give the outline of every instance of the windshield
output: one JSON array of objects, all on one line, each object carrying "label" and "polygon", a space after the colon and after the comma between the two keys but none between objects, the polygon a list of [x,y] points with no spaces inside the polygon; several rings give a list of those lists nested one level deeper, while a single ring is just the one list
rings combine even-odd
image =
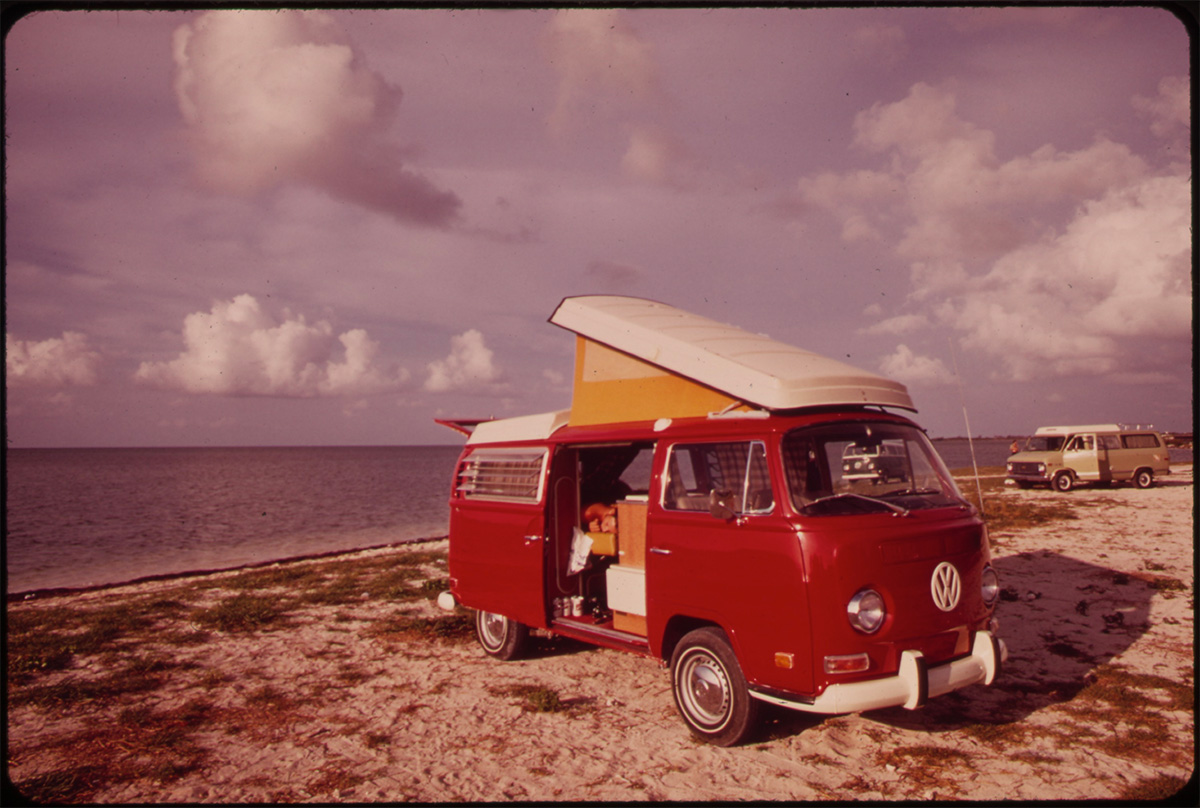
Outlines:
[{"label": "windshield", "polygon": [[817,515],[850,514],[888,510],[903,513],[910,510],[963,505],[964,501],[951,476],[927,438],[919,429],[901,424],[855,422],[837,425],[796,429],[785,436],[782,445],[785,472],[792,505],[801,513]]},{"label": "windshield", "polygon": [[1061,450],[1064,442],[1065,436],[1034,436],[1027,439],[1024,447],[1024,451],[1035,452],[1055,452]]}]

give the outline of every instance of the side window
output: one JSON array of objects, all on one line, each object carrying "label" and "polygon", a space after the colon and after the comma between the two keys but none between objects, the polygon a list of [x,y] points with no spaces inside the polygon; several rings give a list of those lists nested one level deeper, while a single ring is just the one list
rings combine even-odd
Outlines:
[{"label": "side window", "polygon": [[1121,449],[1121,444],[1117,435],[1103,435],[1098,437],[1101,447],[1108,450]]},{"label": "side window", "polygon": [[668,464],[668,476],[663,505],[668,510],[708,512],[711,498],[716,497],[738,514],[768,513],[774,508],[774,500],[767,466],[765,445],[760,441],[693,444],[680,444],[672,447]]},{"label": "side window", "polygon": [[1122,436],[1122,440],[1126,448],[1158,448],[1160,444],[1156,435],[1150,434],[1132,434]]},{"label": "side window", "polygon": [[1067,451],[1086,451],[1095,450],[1094,437],[1091,435],[1077,435],[1071,441],[1066,450]]},{"label": "side window", "polygon": [[465,498],[512,502],[536,503],[541,500],[547,450],[543,448],[531,449],[493,449],[485,448],[474,451],[463,460],[456,475],[454,494]]}]

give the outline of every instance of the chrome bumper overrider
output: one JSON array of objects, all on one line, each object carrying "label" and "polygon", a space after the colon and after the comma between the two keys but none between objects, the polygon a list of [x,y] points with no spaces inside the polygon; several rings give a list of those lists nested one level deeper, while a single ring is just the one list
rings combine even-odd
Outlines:
[{"label": "chrome bumper overrider", "polygon": [[931,668],[920,651],[907,650],[902,652],[897,675],[878,679],[831,685],[812,702],[803,702],[776,695],[751,690],[751,696],[766,702],[801,711],[828,714],[842,714],[898,706],[913,709],[923,706],[927,699],[974,684],[989,685],[994,681],[1008,655],[1006,644],[987,630],[976,633],[971,655]]}]

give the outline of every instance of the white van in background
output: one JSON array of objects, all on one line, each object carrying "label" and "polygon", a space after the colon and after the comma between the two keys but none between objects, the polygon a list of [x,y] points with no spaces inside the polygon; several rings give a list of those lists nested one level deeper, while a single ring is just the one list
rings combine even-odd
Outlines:
[{"label": "white van in background", "polygon": [[1137,488],[1147,488],[1153,485],[1155,475],[1170,474],[1168,450],[1161,434],[1149,427],[1114,424],[1041,427],[1027,440],[1023,449],[1010,457],[1007,463],[1007,479],[1023,489],[1038,484],[1047,484],[1056,490],[1066,492],[1081,482],[1107,483],[1132,482]]}]

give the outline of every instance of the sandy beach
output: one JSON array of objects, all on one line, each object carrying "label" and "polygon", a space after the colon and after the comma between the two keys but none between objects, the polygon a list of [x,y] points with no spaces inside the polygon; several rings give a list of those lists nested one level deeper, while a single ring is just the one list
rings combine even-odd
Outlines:
[{"label": "sandy beach", "polygon": [[1011,658],[994,687],[976,686],[934,701],[921,711],[889,710],[831,718],[772,711],[757,741],[731,749],[695,742],[673,710],[668,673],[652,659],[543,638],[532,659],[504,663],[486,657],[475,642],[468,615],[447,615],[432,603],[445,578],[445,540],[278,565],[26,600],[8,605],[8,776],[25,797],[51,801],[115,803],[248,802],[856,800],[1053,800],[1162,798],[1179,792],[1194,773],[1194,543],[1192,467],[1188,464],[1146,491],[1123,487],[1071,491],[994,489],[990,502],[1048,514],[1044,521],[991,530],[994,560],[1004,589],[997,615]]}]

